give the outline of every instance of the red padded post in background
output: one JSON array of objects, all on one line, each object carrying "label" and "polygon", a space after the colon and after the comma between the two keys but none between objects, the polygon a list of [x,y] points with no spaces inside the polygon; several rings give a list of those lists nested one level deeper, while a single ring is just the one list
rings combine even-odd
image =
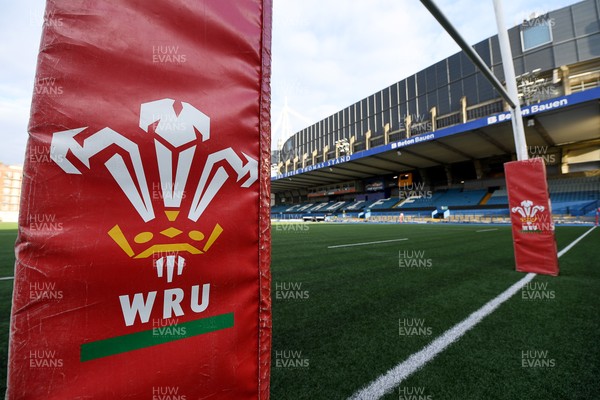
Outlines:
[{"label": "red padded post in background", "polygon": [[547,182],[545,165],[542,158],[533,158],[528,160],[509,162],[504,164],[506,178],[516,265],[516,271],[531,272],[556,276],[559,272],[558,258]]}]

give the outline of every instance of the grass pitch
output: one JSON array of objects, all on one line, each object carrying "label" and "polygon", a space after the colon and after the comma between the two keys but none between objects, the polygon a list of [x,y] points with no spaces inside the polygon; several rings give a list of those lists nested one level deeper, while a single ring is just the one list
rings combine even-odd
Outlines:
[{"label": "grass pitch", "polygon": [[[274,224],[273,229],[272,267],[273,279],[273,337],[271,399],[345,399],[423,347],[521,278],[524,274],[515,272],[510,227],[462,225]],[[600,319],[598,314],[600,286],[600,229],[596,229],[560,259],[560,277],[537,276],[527,290],[522,290],[384,398],[402,400],[417,399],[439,400],[454,399],[600,399]],[[7,342],[12,281],[0,281],[0,394],[5,388]],[[0,276],[12,276],[14,260],[13,249],[17,229],[2,229],[0,225]],[[558,227],[556,233],[559,251],[584,233],[590,227]]]},{"label": "grass pitch", "polygon": [[[273,328],[272,399],[345,399],[416,352],[524,276],[515,271],[510,227],[457,225],[341,225],[311,224],[308,230],[298,230],[285,224],[273,226]],[[465,399],[599,399],[600,321],[598,314],[600,283],[600,230],[595,230],[560,259],[561,275],[556,277],[537,276],[532,282],[534,289],[521,291],[391,393],[385,399]],[[563,249],[590,227],[559,227],[557,231],[558,249]],[[283,294],[291,288],[309,292],[307,298],[285,300]],[[377,241],[384,243],[346,247],[328,248],[332,246]],[[306,366],[285,362],[291,359],[305,359]],[[382,241],[402,238],[409,240],[393,242]]]},{"label": "grass pitch", "polygon": [[[6,383],[8,347],[8,334],[13,282],[12,280],[0,280],[0,398],[3,398],[6,388]],[[10,223],[0,223],[0,277],[4,277],[13,276],[14,268],[14,246],[17,234],[17,225]]]}]

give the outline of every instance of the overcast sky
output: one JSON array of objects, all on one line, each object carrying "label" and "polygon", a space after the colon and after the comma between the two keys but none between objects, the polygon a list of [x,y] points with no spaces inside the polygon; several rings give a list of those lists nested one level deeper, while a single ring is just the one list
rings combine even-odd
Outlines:
[{"label": "overcast sky", "polygon": [[[275,128],[286,98],[290,108],[302,117],[290,115],[291,130],[295,132],[336,112],[351,104],[436,62],[458,52],[458,48],[418,0],[273,0],[272,120]],[[27,127],[45,0],[0,0],[0,162],[7,164],[22,164],[27,135]],[[471,45],[497,33],[492,0],[436,0],[437,4]],[[503,0],[506,23],[512,27],[534,12],[540,14],[575,3],[571,0],[551,0],[543,1]],[[274,147],[282,133],[282,129],[274,129],[273,136]]]}]

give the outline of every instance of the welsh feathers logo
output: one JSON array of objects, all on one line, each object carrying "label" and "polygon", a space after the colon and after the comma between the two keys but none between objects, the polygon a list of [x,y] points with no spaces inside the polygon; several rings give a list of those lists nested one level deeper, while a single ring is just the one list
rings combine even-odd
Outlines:
[{"label": "welsh feathers logo", "polygon": [[[165,221],[160,227],[127,234],[118,221],[106,233],[114,241],[116,251],[121,251],[132,259],[149,259],[149,267],[156,269],[160,290],[119,295],[115,302],[120,305],[124,325],[137,331],[119,336],[81,344],[80,360],[87,361],[233,327],[235,318],[233,312],[198,318],[210,306],[211,282],[194,284],[180,279],[181,287],[173,287],[174,278],[184,273],[188,259],[208,252],[223,232],[223,228],[217,223],[205,232],[186,229],[190,224],[177,223],[184,218],[197,223],[226,183],[230,182],[243,188],[250,188],[258,179],[258,161],[243,153],[238,154],[231,146],[208,154],[203,165],[194,157],[201,151],[200,146],[211,138],[209,117],[188,103],[178,103],[169,98],[141,104],[140,110],[139,127],[154,144],[156,162],[144,163],[138,144],[110,127],[106,127],[79,140],[78,135],[88,128],[83,127],[53,133],[51,145],[51,159],[67,174],[82,174],[81,170],[66,157],[69,153],[72,161],[76,159],[89,170],[91,166],[90,160],[102,152],[105,158],[108,151],[109,158],[104,165],[127,200],[129,205],[145,223],[155,220],[158,213],[161,217],[157,221]],[[159,168],[151,175],[159,177],[160,187],[155,183],[150,188],[146,173],[150,164]],[[150,193],[151,189],[154,194],[160,188],[161,210],[155,210]],[[189,174],[192,169],[202,172],[198,175]],[[180,322],[178,317],[186,317],[186,322]],[[191,197],[182,202],[188,193]],[[158,316],[150,322],[151,315]],[[189,176],[196,176],[194,182]],[[152,329],[142,328],[151,325]]]},{"label": "welsh feathers logo", "polygon": [[[520,218],[522,225],[522,231],[541,231],[539,217],[538,212],[542,213],[545,209],[545,206],[536,205],[530,200],[525,200],[521,202],[521,206],[514,207],[511,209],[512,213],[517,213],[522,217]],[[542,224],[543,226],[548,225],[546,224]]]},{"label": "welsh feathers logo", "polygon": [[[187,232],[178,229],[176,222],[182,212],[181,205],[192,164],[200,143],[210,140],[210,118],[190,104],[182,102],[179,114],[175,109],[175,99],[162,99],[142,104],[140,110],[139,127],[151,136],[150,127],[154,126],[154,132],[157,137],[153,137],[158,165],[164,212],[170,224],[159,232],[142,231],[130,238],[125,235],[119,224],[113,226],[107,233],[125,254],[136,259],[154,258],[153,263],[158,276],[172,282],[174,274],[181,275],[186,265],[186,257],[206,253],[224,231],[217,223],[209,234],[194,230]],[[83,173],[66,157],[68,151],[89,169],[90,159],[109,147],[116,149],[105,165],[133,208],[145,223],[157,218],[151,199],[150,191],[138,145],[118,132],[106,127],[86,138],[81,146],[74,138],[88,127],[82,127],[54,133],[51,145],[51,159],[68,174],[79,174]],[[248,188],[257,180],[258,162],[242,152],[240,156],[229,147],[208,155],[199,180],[196,184],[191,205],[185,217],[196,223],[226,182],[233,179],[244,188]],[[238,176],[231,177],[223,166],[216,165],[226,161]],[[123,153],[127,154],[133,170],[127,168]],[[163,141],[172,146],[173,150],[164,145]]]}]

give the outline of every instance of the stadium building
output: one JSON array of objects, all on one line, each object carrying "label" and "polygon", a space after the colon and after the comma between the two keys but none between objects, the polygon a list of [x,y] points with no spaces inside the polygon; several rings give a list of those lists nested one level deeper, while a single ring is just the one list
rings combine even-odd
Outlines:
[{"label": "stadium building", "polygon": [[19,209],[21,188],[23,171],[22,170],[22,166],[12,165],[5,165],[0,162],[0,222],[17,222]]},{"label": "stadium building", "polygon": [[[365,217],[377,220],[397,220],[401,215],[408,220],[438,218],[453,221],[472,221],[508,220],[508,201],[505,185],[503,163],[516,159],[509,107],[462,51],[377,92],[294,134],[274,155],[272,185],[272,218],[298,218],[312,219]],[[600,0],[586,0],[539,16],[535,15],[509,30],[529,156],[545,159],[554,216],[564,220],[591,220],[600,204]],[[504,78],[497,35],[475,44],[474,48],[502,82]]]}]

